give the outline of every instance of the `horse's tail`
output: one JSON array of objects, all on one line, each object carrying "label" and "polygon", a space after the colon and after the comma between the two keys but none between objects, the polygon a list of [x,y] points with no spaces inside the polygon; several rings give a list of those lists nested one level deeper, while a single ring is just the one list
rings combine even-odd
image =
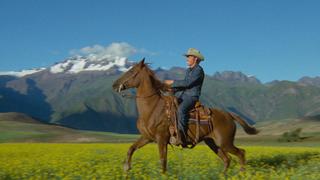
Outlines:
[{"label": "horse's tail", "polygon": [[233,119],[234,120],[238,122],[243,128],[246,133],[252,135],[257,134],[259,133],[259,129],[258,131],[255,127],[249,125],[247,122],[237,115],[233,113],[229,112],[229,114]]}]

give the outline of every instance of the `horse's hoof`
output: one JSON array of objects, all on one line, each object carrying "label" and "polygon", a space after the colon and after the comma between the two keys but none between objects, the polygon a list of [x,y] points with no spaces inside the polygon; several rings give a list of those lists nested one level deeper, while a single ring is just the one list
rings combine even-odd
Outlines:
[{"label": "horse's hoof", "polygon": [[227,172],[223,172],[222,174],[226,180],[227,178],[228,180],[228,173]]},{"label": "horse's hoof", "polygon": [[131,169],[131,166],[129,164],[125,163],[124,166],[124,171],[127,172]]}]

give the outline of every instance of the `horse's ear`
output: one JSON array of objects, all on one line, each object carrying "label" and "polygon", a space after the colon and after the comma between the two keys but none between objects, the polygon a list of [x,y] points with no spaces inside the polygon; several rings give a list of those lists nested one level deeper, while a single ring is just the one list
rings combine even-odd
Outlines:
[{"label": "horse's ear", "polygon": [[145,61],[145,57],[138,63],[143,64],[144,64]]},{"label": "horse's ear", "polygon": [[144,58],[139,62],[139,66],[142,67],[144,64],[145,58]]}]

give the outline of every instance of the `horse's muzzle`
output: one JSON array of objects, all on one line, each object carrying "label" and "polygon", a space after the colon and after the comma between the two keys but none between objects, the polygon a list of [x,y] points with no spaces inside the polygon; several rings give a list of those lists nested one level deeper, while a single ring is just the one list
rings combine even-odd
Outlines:
[{"label": "horse's muzzle", "polygon": [[119,93],[125,88],[123,84],[120,84],[117,90],[118,94]]}]

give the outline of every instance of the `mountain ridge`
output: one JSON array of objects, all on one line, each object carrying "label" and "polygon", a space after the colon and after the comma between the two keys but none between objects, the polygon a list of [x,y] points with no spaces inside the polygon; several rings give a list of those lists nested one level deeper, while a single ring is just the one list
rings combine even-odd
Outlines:
[{"label": "mountain ridge", "polygon": [[[66,73],[71,69],[67,65],[63,72],[52,73],[49,68],[41,71],[20,77],[4,75],[0,76],[0,112],[8,112],[12,111],[24,113],[47,122],[69,126],[74,128],[91,130],[121,132],[122,133],[137,133],[136,124],[137,111],[134,99],[127,99],[122,97],[112,89],[112,83],[125,71],[121,71],[118,65],[109,66],[108,70],[82,71],[74,73]],[[320,113],[320,87],[312,84],[301,84],[301,82],[285,81],[277,81],[270,83],[262,83],[253,76],[248,76],[240,72],[225,71],[218,74],[210,75],[206,75],[200,100],[207,106],[218,108],[228,111],[232,111],[247,117],[248,120],[258,122],[273,119],[293,118],[307,116],[314,116]],[[159,79],[179,79],[184,78],[185,68],[177,67],[173,67],[169,69],[157,68],[154,70]],[[123,59],[122,67],[130,68],[134,62]],[[63,64],[68,60],[60,62]]]}]

